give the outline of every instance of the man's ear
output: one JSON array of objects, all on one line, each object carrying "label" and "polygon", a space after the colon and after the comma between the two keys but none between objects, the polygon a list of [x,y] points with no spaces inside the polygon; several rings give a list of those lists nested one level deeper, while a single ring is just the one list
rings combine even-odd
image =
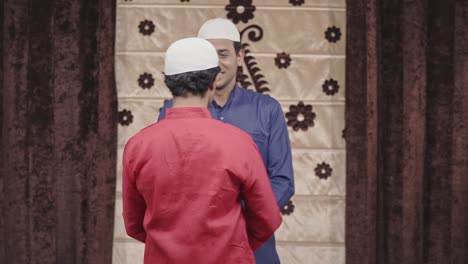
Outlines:
[{"label": "man's ear", "polygon": [[237,66],[242,66],[242,65],[244,59],[245,53],[244,49],[240,49],[238,53],[237,54]]}]

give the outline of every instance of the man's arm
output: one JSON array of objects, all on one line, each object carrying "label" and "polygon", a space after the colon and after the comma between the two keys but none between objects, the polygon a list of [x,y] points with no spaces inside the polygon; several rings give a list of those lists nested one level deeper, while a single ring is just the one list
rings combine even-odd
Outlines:
[{"label": "man's arm", "polygon": [[144,243],[146,239],[146,233],[143,226],[143,222],[146,209],[146,204],[143,198],[136,188],[134,169],[134,165],[132,162],[133,158],[131,153],[129,144],[127,143],[124,151],[123,160],[122,178],[123,214],[126,232],[131,237]]},{"label": "man's arm", "polygon": [[248,162],[246,179],[244,179],[241,194],[245,202],[245,208],[244,215],[246,220],[247,230],[250,245],[253,250],[257,249],[271,237],[280,225],[282,221],[279,208],[276,202],[266,170],[261,156],[256,147],[254,142],[252,140],[251,151],[247,152],[246,160]]},{"label": "man's arm", "polygon": [[267,169],[271,184],[278,204],[281,209],[286,205],[294,194],[294,178],[293,173],[291,149],[287,127],[280,104],[274,99],[270,109],[270,115],[268,159]]}]

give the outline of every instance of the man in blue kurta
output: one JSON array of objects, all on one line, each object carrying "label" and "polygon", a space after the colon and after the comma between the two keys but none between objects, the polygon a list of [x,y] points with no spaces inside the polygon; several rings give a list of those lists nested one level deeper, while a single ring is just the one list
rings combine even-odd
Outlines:
[{"label": "man in blue kurta", "polygon": [[[237,67],[242,65],[244,54],[240,40],[239,32],[233,23],[226,19],[219,18],[206,21],[199,30],[198,37],[208,40],[217,49],[221,71],[216,85],[215,98],[209,108],[212,117],[237,127],[248,133],[256,144],[264,161],[277,202],[280,208],[284,208],[294,193],[294,182],[291,151],[287,128],[280,104],[272,97],[241,88],[236,81]],[[276,264],[280,262],[275,246],[275,240],[274,236],[260,248],[255,251],[255,259],[257,264]],[[167,109],[172,107],[174,101],[170,100],[164,104],[158,119],[163,120]]]}]

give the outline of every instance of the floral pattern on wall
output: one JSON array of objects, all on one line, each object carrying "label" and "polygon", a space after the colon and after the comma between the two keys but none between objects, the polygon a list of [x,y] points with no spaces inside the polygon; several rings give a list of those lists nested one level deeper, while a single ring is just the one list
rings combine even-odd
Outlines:
[{"label": "floral pattern on wall", "polygon": [[153,22],[149,20],[145,19],[146,20],[141,21],[138,27],[141,34],[145,36],[150,36],[155,30],[155,26]]},{"label": "floral pattern on wall", "polygon": [[150,89],[154,84],[154,79],[152,76],[152,74],[148,73],[144,72],[146,73],[141,74],[139,77],[138,81],[138,85],[143,89]]},{"label": "floral pattern on wall", "polygon": [[256,7],[252,4],[252,0],[230,0],[229,4],[225,6],[225,10],[228,11],[227,16],[227,18],[232,19],[233,23],[238,24],[240,22],[246,23],[250,20],[254,18],[254,13],[256,9]]},{"label": "floral pattern on wall", "polygon": [[284,52],[280,53],[277,53],[275,60],[275,65],[280,69],[284,69],[288,68],[291,62],[291,60],[290,55]]},{"label": "floral pattern on wall", "polygon": [[[246,71],[250,75],[250,79],[252,80],[256,92],[262,93],[270,91],[270,89],[265,85],[269,83],[265,79],[265,77],[258,66],[254,56],[252,55],[250,50],[250,46],[243,37],[247,34],[248,40],[252,42],[256,42],[260,41],[263,37],[263,30],[260,26],[253,24],[255,25],[250,25],[243,29],[240,33],[242,45],[245,53],[244,59],[244,63],[246,67]],[[248,80],[249,76],[244,73],[244,68],[239,66],[237,75],[239,82],[243,88],[249,88],[253,84]]]},{"label": "floral pattern on wall", "polygon": [[325,34],[325,38],[331,43],[335,43],[339,41],[341,37],[341,32],[340,28],[335,27],[337,26],[333,26],[328,28],[327,29],[324,34]]},{"label": "floral pattern on wall", "polygon": [[292,127],[294,131],[300,131],[298,130],[307,131],[308,128],[314,126],[314,119],[316,118],[316,114],[312,110],[312,105],[306,105],[301,101],[296,105],[291,105],[289,108],[289,112],[286,113],[287,123],[288,126]]},{"label": "floral pattern on wall", "polygon": [[331,96],[337,94],[339,90],[339,86],[337,81],[331,78],[332,79],[326,80],[325,80],[322,86],[323,90],[323,92],[327,95]]},{"label": "floral pattern on wall", "polygon": [[326,179],[330,177],[333,171],[329,164],[323,162],[319,164],[317,164],[317,165],[314,170],[315,170],[315,175],[321,179]]},{"label": "floral pattern on wall", "polygon": [[291,215],[294,211],[295,206],[294,205],[292,201],[289,201],[286,205],[281,211],[281,214],[284,215]]},{"label": "floral pattern on wall", "polygon": [[300,5],[304,4],[304,0],[289,0],[289,3],[294,6],[302,6]]},{"label": "floral pattern on wall", "polygon": [[130,125],[133,121],[133,117],[132,112],[126,109],[121,110],[123,111],[119,111],[118,116],[118,120],[121,126],[126,126]]}]

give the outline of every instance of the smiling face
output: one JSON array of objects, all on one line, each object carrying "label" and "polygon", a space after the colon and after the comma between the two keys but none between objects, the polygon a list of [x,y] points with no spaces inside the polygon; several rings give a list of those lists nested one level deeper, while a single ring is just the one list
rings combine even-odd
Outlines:
[{"label": "smiling face", "polygon": [[232,40],[222,39],[207,39],[216,49],[218,54],[219,60],[219,65],[221,69],[216,85],[217,90],[229,89],[234,87],[236,81],[237,71],[238,66],[242,65],[243,56],[244,56],[243,50],[241,50],[236,54],[234,47],[234,43]]}]

